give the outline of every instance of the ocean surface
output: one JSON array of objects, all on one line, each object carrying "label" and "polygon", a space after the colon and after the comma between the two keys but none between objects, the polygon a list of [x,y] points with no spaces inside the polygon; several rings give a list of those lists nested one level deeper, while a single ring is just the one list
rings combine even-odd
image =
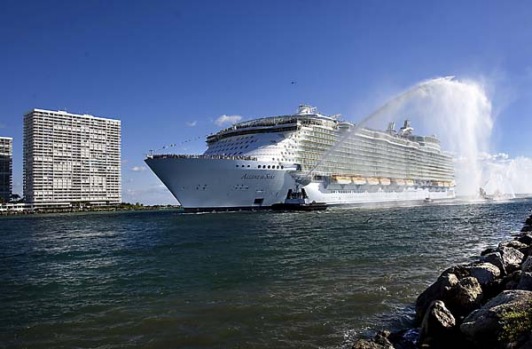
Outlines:
[{"label": "ocean surface", "polygon": [[292,213],[257,212],[184,214],[173,211],[105,213],[0,217],[0,348],[7,348],[296,348],[348,348],[354,337],[385,327],[403,327],[412,320],[414,299],[446,268],[457,263],[466,263],[488,246],[494,246],[520,229],[531,212],[532,200],[523,199],[502,203],[471,203],[384,208],[333,208],[324,212]]}]

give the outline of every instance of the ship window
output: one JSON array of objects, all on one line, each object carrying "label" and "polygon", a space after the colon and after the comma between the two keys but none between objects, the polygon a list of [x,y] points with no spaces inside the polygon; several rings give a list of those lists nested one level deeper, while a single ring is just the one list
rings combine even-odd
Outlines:
[{"label": "ship window", "polygon": [[258,165],[259,170],[261,167],[261,165]]},{"label": "ship window", "polygon": [[270,169],[270,165],[268,165],[267,168]]},{"label": "ship window", "polygon": [[251,165],[247,165],[248,169],[250,166]]}]

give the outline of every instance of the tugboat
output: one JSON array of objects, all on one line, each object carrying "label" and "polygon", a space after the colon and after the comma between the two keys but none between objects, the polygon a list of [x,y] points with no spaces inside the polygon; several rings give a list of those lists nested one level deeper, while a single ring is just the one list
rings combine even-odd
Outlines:
[{"label": "tugboat", "polygon": [[304,189],[299,190],[297,185],[295,190],[289,189],[286,197],[283,203],[276,203],[271,206],[272,210],[281,211],[319,211],[327,209],[327,203],[319,203],[314,201],[310,202],[308,197]]}]

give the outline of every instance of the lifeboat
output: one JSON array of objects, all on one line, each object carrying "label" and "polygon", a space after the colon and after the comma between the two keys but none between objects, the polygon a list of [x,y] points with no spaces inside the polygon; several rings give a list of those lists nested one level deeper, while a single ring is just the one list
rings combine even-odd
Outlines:
[{"label": "lifeboat", "polygon": [[406,183],[404,179],[394,179],[393,178],[392,183],[399,186],[404,186]]},{"label": "lifeboat", "polygon": [[357,185],[362,185],[367,183],[366,178],[364,177],[358,176],[354,176],[352,177],[351,178],[352,182]]},{"label": "lifeboat", "polygon": [[414,181],[409,179],[407,179],[406,181],[405,179],[405,184],[408,186],[412,186],[414,185]]},{"label": "lifeboat", "polygon": [[368,178],[367,179],[367,183],[370,185],[377,185],[379,184],[379,180],[378,178],[370,177]]},{"label": "lifeboat", "polygon": [[387,186],[391,184],[391,180],[389,178],[385,178],[381,177],[380,179],[379,177],[379,181],[381,185]]},{"label": "lifeboat", "polygon": [[351,177],[349,176],[333,175],[332,178],[333,181],[339,184],[350,184],[351,182]]}]

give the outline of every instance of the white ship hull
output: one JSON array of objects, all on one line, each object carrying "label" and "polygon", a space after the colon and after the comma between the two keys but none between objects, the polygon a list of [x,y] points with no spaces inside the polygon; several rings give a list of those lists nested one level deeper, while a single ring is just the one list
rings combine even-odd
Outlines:
[{"label": "white ship hull", "polygon": [[[146,159],[146,163],[168,188],[184,208],[205,210],[220,209],[258,208],[282,201],[288,189],[294,186],[295,182],[288,172],[284,170],[257,170],[255,161],[242,161],[222,159],[182,158],[166,158],[164,159]],[[250,167],[239,167],[249,165]]]},{"label": "white ship hull", "polygon": [[[283,169],[257,169],[257,161],[246,160],[213,159],[195,158],[167,158],[147,158],[146,163],[168,188],[185,209],[191,211],[201,211],[267,208],[276,203],[282,202],[285,198],[288,190],[295,188],[296,183],[291,174],[291,170]],[[412,201],[422,201],[428,198],[434,200],[455,198],[454,188],[446,188],[381,185],[364,185],[333,183],[325,181],[311,183],[301,187],[305,189],[310,201],[323,202],[329,205],[353,205],[375,203],[388,203]]]}]

